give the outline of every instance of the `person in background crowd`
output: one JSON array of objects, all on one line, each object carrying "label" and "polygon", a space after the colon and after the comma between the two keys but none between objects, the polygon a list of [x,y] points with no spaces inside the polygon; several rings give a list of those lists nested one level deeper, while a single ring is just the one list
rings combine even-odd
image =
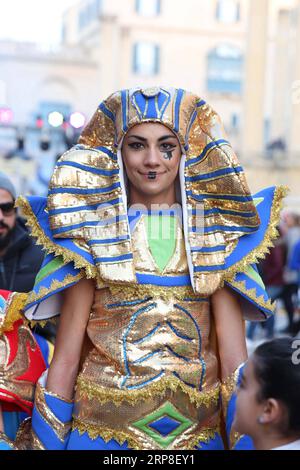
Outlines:
[{"label": "person in background crowd", "polygon": [[[294,247],[294,248],[291,255],[290,262],[290,268],[297,271],[298,275],[298,297],[297,308],[299,312],[299,305],[300,285],[300,240],[299,240]],[[294,321],[293,327],[294,333],[298,333],[300,330],[300,320],[296,321]]]},{"label": "person in background crowd", "polygon": [[[262,260],[258,267],[262,278],[269,296],[273,302],[280,298],[282,294],[284,284],[283,277],[286,255],[283,241],[281,228],[277,227],[280,237],[274,242],[274,246],[264,260]],[[262,326],[266,331],[266,335],[268,339],[272,338],[274,334],[275,315],[269,318]],[[255,330],[257,326],[257,322],[250,322],[247,334],[248,339],[252,340],[254,337]]]},{"label": "person in background crowd", "polygon": [[295,307],[294,298],[297,294],[298,286],[298,274],[297,270],[291,268],[291,259],[294,248],[296,244],[300,239],[300,233],[299,216],[294,213],[286,213],[283,220],[285,225],[284,241],[286,246],[286,264],[283,277],[284,283],[284,287],[281,295],[288,318],[289,323],[287,328],[282,332],[294,333],[294,313]]},{"label": "person in background crowd", "polygon": [[[38,246],[30,235],[23,219],[18,216],[16,208],[14,207],[16,196],[16,190],[9,178],[2,172],[0,172],[0,289],[17,292],[28,293],[33,287],[36,275],[40,269],[44,256],[43,250]],[[54,343],[56,331],[54,325],[49,323],[44,327],[36,326],[35,331],[39,333]]]},{"label": "person in background crowd", "polygon": [[236,410],[233,426],[237,432],[249,435],[253,439],[255,450],[300,450],[300,355],[296,348],[300,346],[294,339],[287,337],[278,338],[260,345],[250,357],[245,366],[243,372],[237,393]]},{"label": "person in background crowd", "polygon": [[12,183],[4,173],[0,171],[0,289],[19,292],[29,292],[33,287],[36,274],[39,270],[43,260],[44,254],[40,247],[36,245],[34,241],[30,236],[22,218],[18,216],[14,205],[16,197],[16,191]]}]

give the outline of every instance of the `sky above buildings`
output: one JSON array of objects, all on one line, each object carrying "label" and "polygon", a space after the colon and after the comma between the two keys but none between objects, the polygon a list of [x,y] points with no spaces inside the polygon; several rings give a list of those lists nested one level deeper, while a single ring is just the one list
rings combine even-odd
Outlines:
[{"label": "sky above buildings", "polygon": [[[0,0],[0,40],[9,39],[20,41],[36,42],[43,47],[53,47],[59,43],[61,35],[62,16],[64,11],[71,6],[80,2],[80,0]],[[271,0],[272,4],[278,4],[285,6],[296,3],[296,0]]]},{"label": "sky above buildings", "polygon": [[80,0],[0,0],[0,40],[7,39],[11,39],[21,41],[37,42],[42,46],[49,47],[54,46],[59,43],[61,32],[61,25],[62,15],[65,10]]}]

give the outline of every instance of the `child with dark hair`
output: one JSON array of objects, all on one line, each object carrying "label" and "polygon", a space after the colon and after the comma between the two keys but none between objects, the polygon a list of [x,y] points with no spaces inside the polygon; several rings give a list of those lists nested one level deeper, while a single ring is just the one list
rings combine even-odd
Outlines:
[{"label": "child with dark hair", "polygon": [[300,450],[300,341],[289,337],[284,337],[267,342],[259,346],[250,357],[245,366],[237,394],[236,413],[233,425],[238,432],[249,435],[253,440],[256,450]]}]

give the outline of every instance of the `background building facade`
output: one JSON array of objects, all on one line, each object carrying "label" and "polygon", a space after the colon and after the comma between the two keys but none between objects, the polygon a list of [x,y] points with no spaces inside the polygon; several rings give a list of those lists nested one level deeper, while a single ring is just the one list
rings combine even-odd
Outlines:
[{"label": "background building facade", "polygon": [[[221,115],[230,139],[249,175],[251,189],[255,191],[264,186],[279,183],[289,185],[291,189],[290,204],[297,204],[300,197],[298,183],[300,172],[300,0],[186,0],[183,7],[182,0],[81,0],[64,14],[61,51],[38,58],[27,51],[20,57],[6,52],[6,60],[2,53],[0,81],[6,83],[8,99],[7,106],[16,108],[16,122],[30,120],[37,109],[46,113],[55,108],[65,115],[77,110],[90,117],[98,103],[113,91],[122,88],[157,84],[187,88],[205,98]],[[1,72],[3,59],[6,64],[6,75]]]}]

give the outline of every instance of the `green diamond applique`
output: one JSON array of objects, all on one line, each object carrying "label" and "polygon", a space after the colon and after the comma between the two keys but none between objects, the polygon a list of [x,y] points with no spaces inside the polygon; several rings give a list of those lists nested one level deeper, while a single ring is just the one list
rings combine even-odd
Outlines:
[{"label": "green diamond applique", "polygon": [[144,418],[133,423],[130,425],[143,432],[156,442],[161,447],[165,449],[182,433],[194,424],[191,420],[182,415],[170,402],[167,402],[157,410]]}]

